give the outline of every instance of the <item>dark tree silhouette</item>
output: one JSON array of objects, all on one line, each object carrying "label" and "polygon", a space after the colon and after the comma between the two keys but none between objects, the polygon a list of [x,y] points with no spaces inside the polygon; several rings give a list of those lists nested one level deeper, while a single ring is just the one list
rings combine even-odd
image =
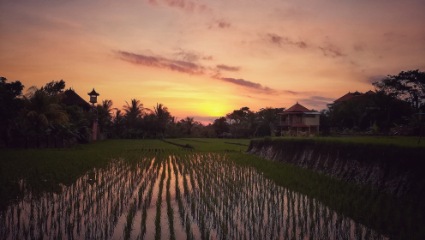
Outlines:
[{"label": "dark tree silhouette", "polygon": [[112,111],[112,107],[113,103],[112,100],[111,100],[105,99],[107,100],[103,100],[101,104],[97,106],[97,110],[99,126],[102,133],[109,135],[112,125],[112,115],[111,117]]},{"label": "dark tree silhouette", "polygon": [[396,75],[389,75],[385,78],[379,81],[372,83],[378,90],[386,93],[387,95],[396,97],[400,99],[409,102],[416,110],[424,106],[425,100],[425,73],[418,70],[412,70],[408,71],[403,71]]},{"label": "dark tree silhouette", "polygon": [[59,101],[59,97],[55,95],[51,95],[47,92],[42,89],[37,89],[36,87],[32,87],[26,97],[25,110],[25,115],[29,128],[28,130],[35,135],[37,142],[37,147],[41,146],[40,145],[40,137],[46,136],[47,137],[54,131],[66,130],[66,126],[69,121],[68,114],[62,106]]},{"label": "dark tree silhouette", "polygon": [[229,132],[229,125],[225,117],[221,117],[219,118],[214,120],[213,124],[212,125],[216,134],[221,137],[224,134]]},{"label": "dark tree silhouette", "polygon": [[161,136],[159,137],[164,137],[165,132],[167,125],[172,119],[172,117],[168,110],[169,109],[162,104],[158,103],[157,104],[154,108],[154,114],[156,121],[155,120],[156,130],[156,134],[158,134]]},{"label": "dark tree silhouette", "polygon": [[22,94],[22,91],[24,87],[20,81],[16,81],[8,83],[6,77],[0,77],[0,133],[1,139],[7,147],[9,144],[9,140],[16,130],[16,125],[18,114],[23,107],[23,101],[19,98]]}]

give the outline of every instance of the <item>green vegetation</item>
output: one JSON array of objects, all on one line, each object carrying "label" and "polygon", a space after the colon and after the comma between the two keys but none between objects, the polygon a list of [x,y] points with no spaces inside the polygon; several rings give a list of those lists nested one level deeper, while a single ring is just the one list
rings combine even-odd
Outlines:
[{"label": "green vegetation", "polygon": [[[89,104],[71,89],[65,90],[65,84],[64,80],[52,81],[39,88],[35,87],[28,88],[27,93],[23,95],[24,87],[20,81],[8,82],[6,78],[0,76],[0,147],[35,147],[39,148],[52,147],[58,148],[71,146],[77,143],[88,143],[93,137],[92,127],[97,120],[98,125],[97,138],[107,139],[116,138],[130,139],[195,137],[210,138],[220,137],[229,138],[242,138],[272,136],[281,135],[280,122],[280,113],[284,112],[284,107],[276,108],[267,107],[254,111],[246,106],[237,109],[214,120],[212,124],[205,125],[198,122],[192,117],[187,117],[177,121],[165,105],[158,103],[154,106],[144,106],[139,99],[132,99],[123,106],[121,110],[113,107],[113,100],[105,99],[94,107]],[[418,70],[401,71],[398,75],[386,77],[374,83],[375,91],[349,93],[329,104],[329,108],[321,111],[320,120],[321,135],[339,134],[359,134],[410,135],[423,136],[425,129],[423,118],[425,110],[425,73]]]},{"label": "green vegetation", "polygon": [[381,232],[389,235],[396,239],[404,239],[403,236],[410,236],[410,239],[420,239],[425,235],[425,231],[422,227],[425,222],[425,204],[418,205],[417,201],[413,202],[409,199],[398,198],[372,190],[371,188],[341,181],[315,172],[310,170],[301,168],[290,164],[279,162],[266,161],[255,156],[232,154],[231,157],[237,164],[254,167],[261,172],[268,178],[274,180],[277,184],[301,193],[313,198],[317,199],[336,211],[352,218],[357,221]]},{"label": "green vegetation", "polygon": [[313,141],[318,142],[341,143],[345,143],[362,144],[371,145],[392,146],[420,148],[425,148],[425,137],[420,138],[420,137],[395,136],[327,136],[325,137],[274,137],[268,139],[287,141]]},{"label": "green vegetation", "polygon": [[[213,172],[203,172],[204,176],[194,176],[194,171],[181,166],[187,154],[215,152],[227,157],[239,165],[253,167],[278,184],[299,193],[304,194],[321,202],[340,213],[381,232],[389,235],[396,239],[408,236],[409,239],[420,239],[425,235],[425,231],[422,227],[425,223],[424,213],[425,209],[424,205],[413,202],[408,199],[398,198],[379,193],[367,187],[361,187],[354,184],[343,182],[317,173],[288,164],[268,161],[255,156],[244,153],[248,147],[250,141],[246,139],[221,139],[181,138],[183,139],[151,140],[107,140],[65,149],[30,149],[26,150],[8,149],[0,149],[0,211],[6,208],[11,202],[22,199],[24,192],[19,186],[21,179],[25,181],[29,189],[35,194],[43,192],[59,192],[61,184],[70,185],[77,179],[93,170],[106,167],[111,159],[124,159],[128,162],[137,163],[142,158],[160,156],[177,155],[179,159],[167,164],[171,164],[176,180],[178,172],[185,177],[181,180],[183,185],[182,191],[176,186],[176,196],[179,209],[179,217],[187,223],[195,221],[183,207],[196,208],[195,198],[187,205],[183,205],[186,200],[195,196],[189,193],[190,186],[198,185],[204,189],[209,184],[201,179],[216,178]],[[320,141],[350,143],[354,143],[416,147],[417,138],[393,137],[358,137],[354,138],[344,137],[332,138],[319,137],[307,139],[309,141]],[[172,173],[169,165],[163,164],[159,179],[161,187],[160,196],[164,193],[167,206],[167,216],[173,216],[178,213],[170,208],[170,196],[169,189],[172,185],[170,179]],[[148,193],[144,195],[146,200],[138,206],[142,208],[142,233],[146,222],[146,210],[150,203],[154,181],[144,187]],[[131,204],[131,210],[127,216],[127,223],[124,236],[128,237],[133,226],[134,213],[136,205]],[[213,193],[207,191],[200,195],[202,199],[211,199],[210,203],[206,205],[207,210],[212,208],[214,202],[219,201],[216,197],[212,198]],[[162,221],[155,219],[156,235],[159,238]],[[301,138],[276,138],[288,141],[305,141]],[[160,212],[162,201],[158,199],[156,203],[156,210]],[[186,223],[185,227],[189,237],[193,234]],[[170,218],[168,224],[172,226],[179,225]],[[166,170],[168,178],[164,183]],[[203,234],[209,234],[203,227]],[[201,221],[200,226],[206,224]],[[187,148],[181,146],[192,146]]]}]

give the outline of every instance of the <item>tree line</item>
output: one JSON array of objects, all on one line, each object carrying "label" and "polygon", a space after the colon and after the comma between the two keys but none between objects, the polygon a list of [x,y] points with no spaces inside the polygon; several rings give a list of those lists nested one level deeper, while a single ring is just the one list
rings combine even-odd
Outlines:
[{"label": "tree line", "polygon": [[[112,100],[105,99],[93,109],[64,101],[65,84],[64,80],[52,81],[39,88],[31,87],[23,94],[24,87],[20,81],[8,82],[5,77],[0,77],[0,146],[39,147],[59,147],[71,145],[75,143],[86,143],[90,141],[92,121],[97,118],[100,131],[102,138],[153,138],[176,137],[233,137],[237,138],[258,137],[280,135],[279,120],[284,108],[263,108],[258,111],[252,111],[247,107],[242,107],[214,120],[212,124],[204,125],[190,117],[178,120],[170,112],[167,107],[160,103],[156,104],[152,109],[145,107],[139,99],[131,99],[121,109],[113,108]],[[425,73],[418,70],[401,71],[398,75],[390,75],[374,83],[375,90],[363,94],[359,93],[347,101],[330,104],[328,108],[321,111],[321,134],[344,133],[403,134],[416,134],[423,130],[422,118],[425,111]]]},{"label": "tree line", "polygon": [[357,92],[353,93],[353,97],[347,101],[337,102],[330,104],[328,109],[321,111],[321,126],[323,133],[359,133],[382,134],[416,135],[423,134],[423,122],[425,119],[425,73],[418,70],[410,70],[408,71],[403,71],[396,75],[389,75],[371,84],[375,87],[375,91],[370,91],[362,94]]}]

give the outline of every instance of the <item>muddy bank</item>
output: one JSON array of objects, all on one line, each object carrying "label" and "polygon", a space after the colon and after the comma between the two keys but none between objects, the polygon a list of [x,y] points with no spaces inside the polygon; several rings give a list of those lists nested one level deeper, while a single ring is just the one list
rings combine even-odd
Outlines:
[{"label": "muddy bank", "polygon": [[425,195],[425,148],[414,148],[386,145],[371,145],[355,143],[335,142],[329,142],[310,139],[279,139],[277,140],[252,140],[248,149],[249,153],[256,154],[270,160],[290,163],[301,167],[310,169],[342,180],[370,186],[376,189],[398,196],[414,196],[414,198],[424,199]]}]

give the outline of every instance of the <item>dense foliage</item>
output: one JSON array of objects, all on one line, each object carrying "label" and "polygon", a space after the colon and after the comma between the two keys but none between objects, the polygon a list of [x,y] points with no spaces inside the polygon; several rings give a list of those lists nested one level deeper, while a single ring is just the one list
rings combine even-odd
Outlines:
[{"label": "dense foliage", "polygon": [[[147,108],[139,99],[132,99],[120,109],[112,108],[113,104],[112,100],[105,99],[94,108],[81,99],[82,104],[66,100],[66,92],[71,90],[64,90],[66,85],[63,80],[52,81],[39,88],[32,87],[23,95],[24,87],[20,81],[8,82],[6,78],[0,77],[0,146],[39,147],[59,147],[71,145],[77,142],[82,143],[90,141],[93,121],[98,120],[99,134],[98,138],[153,138],[176,137],[211,137],[240,138],[270,136],[279,135],[280,114],[285,108],[263,108],[256,112],[252,111],[249,107],[242,107],[214,120],[212,124],[204,125],[190,117],[178,120],[170,113],[167,107],[159,103],[151,109]],[[363,94],[356,92],[355,97],[330,104],[328,109],[321,111],[321,124],[320,129],[322,134],[337,133],[398,134],[402,135],[411,134],[421,134],[424,130],[422,118],[425,111],[425,73],[418,70],[414,70],[387,77],[372,84],[376,87],[374,92],[370,91]]]},{"label": "dense foliage", "polygon": [[324,125],[322,130],[349,133],[389,134],[408,135],[423,134],[424,128],[423,121],[425,110],[425,73],[418,70],[401,72],[397,75],[390,75],[379,81],[373,83],[376,89],[363,94],[357,92],[353,94],[355,96],[346,101],[336,102],[330,105],[328,110],[322,112],[322,121]]}]

